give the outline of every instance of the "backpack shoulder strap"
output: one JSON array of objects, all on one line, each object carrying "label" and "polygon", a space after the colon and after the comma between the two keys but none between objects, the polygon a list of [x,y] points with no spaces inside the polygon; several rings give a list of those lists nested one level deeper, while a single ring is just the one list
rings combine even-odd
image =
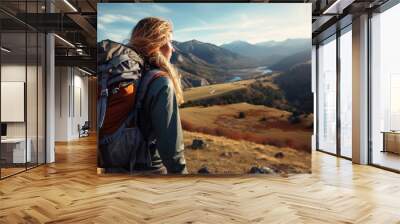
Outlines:
[{"label": "backpack shoulder strap", "polygon": [[134,124],[137,125],[138,114],[142,108],[144,101],[144,99],[151,82],[161,76],[162,76],[163,71],[156,69],[152,69],[144,73],[144,76],[140,79],[139,84],[138,91],[135,98],[135,107],[133,111],[134,113]]},{"label": "backpack shoulder strap", "polygon": [[141,80],[140,79],[138,91],[136,97],[137,106],[136,104],[135,107],[139,107],[139,110],[142,106],[142,104],[148,88],[151,82],[162,75],[163,72],[160,70],[156,69],[152,69],[145,73]]},{"label": "backpack shoulder strap", "polygon": [[106,111],[107,103],[108,92],[107,83],[109,77],[107,72],[103,72],[100,76],[99,79],[101,91],[100,93],[100,97],[98,100],[97,107],[98,125],[98,129],[100,129],[103,125],[104,120]]}]

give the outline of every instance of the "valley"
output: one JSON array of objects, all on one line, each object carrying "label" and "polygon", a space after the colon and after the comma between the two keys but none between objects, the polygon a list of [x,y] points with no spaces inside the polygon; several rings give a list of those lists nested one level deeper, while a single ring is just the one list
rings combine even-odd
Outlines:
[{"label": "valley", "polygon": [[[180,110],[182,125],[184,130],[185,154],[190,173],[237,174],[259,172],[285,174],[310,172],[311,142],[313,127],[311,84],[311,66],[308,62],[308,54],[303,45],[307,42],[302,40],[290,40],[283,43],[274,43],[250,46],[242,42],[221,46],[201,42],[196,40],[184,42],[174,42],[175,51],[171,60],[182,76],[185,103],[181,105]],[[290,46],[286,51],[282,50],[282,44]],[[301,43],[298,47],[294,42]]]},{"label": "valley", "polygon": [[[173,41],[174,50],[171,60],[181,74],[184,87],[196,87],[205,85],[223,83],[229,81],[235,81],[252,78],[274,72],[279,72],[286,71],[296,64],[305,62],[311,60],[311,52],[309,40],[305,39],[289,39],[282,42],[268,42],[257,44],[252,44],[242,41],[238,41],[228,44],[224,44],[220,46],[195,40],[183,42]],[[239,77],[241,79],[234,79]]]}]

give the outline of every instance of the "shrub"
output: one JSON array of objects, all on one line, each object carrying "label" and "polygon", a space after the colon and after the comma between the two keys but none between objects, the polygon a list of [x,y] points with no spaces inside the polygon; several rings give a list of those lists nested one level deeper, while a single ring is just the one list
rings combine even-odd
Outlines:
[{"label": "shrub", "polygon": [[290,124],[296,124],[301,122],[301,118],[300,117],[301,113],[296,110],[294,110],[291,115],[292,116],[288,117],[288,120]]},{"label": "shrub", "polygon": [[246,118],[245,117],[245,113],[243,112],[239,112],[238,117],[240,119]]},{"label": "shrub", "polygon": [[185,120],[181,120],[181,124],[183,129],[189,131],[195,131],[195,127],[189,122]]},{"label": "shrub", "polygon": [[263,122],[267,121],[267,118],[266,117],[262,117],[262,119],[261,117],[259,121]]},{"label": "shrub", "polygon": [[299,116],[290,116],[288,119],[288,120],[290,123],[291,124],[297,124],[301,122],[301,120]]}]

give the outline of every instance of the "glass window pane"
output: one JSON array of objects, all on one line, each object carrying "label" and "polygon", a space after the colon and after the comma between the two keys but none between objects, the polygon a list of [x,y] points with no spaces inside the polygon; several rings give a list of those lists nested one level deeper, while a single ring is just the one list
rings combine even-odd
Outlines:
[{"label": "glass window pane", "polygon": [[[2,113],[2,138],[0,160],[1,178],[8,176],[35,166],[39,163],[45,163],[45,73],[44,67],[45,63],[45,35],[37,32],[34,28],[28,26],[22,22],[0,12],[0,17],[8,21],[5,23],[0,23],[0,43],[2,48],[1,53],[2,57],[0,61],[1,69],[1,105],[0,109]],[[0,7],[5,8],[14,15],[24,20],[27,13],[44,13],[45,0],[38,1],[0,1]],[[34,16],[32,19],[39,18]],[[4,96],[7,100],[3,100]],[[37,21],[30,21],[34,23]]]},{"label": "glass window pane", "polygon": [[38,48],[37,50],[38,42],[38,37],[36,32],[28,32],[27,35],[28,61],[27,62],[27,79],[26,83],[27,93],[26,97],[27,109],[27,141],[29,145],[28,150],[30,149],[31,153],[29,155],[30,157],[27,164],[28,168],[33,167],[37,165],[37,161],[38,153],[37,155],[38,146],[37,139],[38,125],[38,121],[37,117],[38,115],[37,111],[38,97],[37,93],[38,70],[37,66],[38,60]]},{"label": "glass window pane", "polygon": [[340,40],[340,105],[341,137],[341,155],[347,157],[352,158],[352,34],[351,30],[341,35]]},{"label": "glass window pane", "polygon": [[2,177],[8,176],[25,170],[26,162],[30,157],[30,150],[26,151],[26,131],[25,108],[26,71],[26,32],[22,32],[18,33],[1,33],[1,42],[2,48],[7,50],[1,50],[1,120],[3,125],[5,125],[6,133],[4,133],[1,142],[1,155]]},{"label": "glass window pane", "polygon": [[371,116],[372,123],[371,127],[372,137],[372,163],[393,169],[400,170],[400,114],[399,110],[400,80],[400,64],[398,58],[398,53],[400,50],[400,34],[395,27],[398,27],[398,21],[400,21],[400,3],[392,8],[380,14],[374,15],[372,19],[372,58],[371,97]]},{"label": "glass window pane", "polygon": [[[27,107],[27,141],[29,145],[31,153],[30,154],[30,160],[27,164],[28,168],[32,167],[37,166],[38,162],[38,71],[38,65],[39,61],[38,52],[39,38],[36,30],[27,29],[27,55],[28,53],[27,62],[27,79],[26,83],[27,89],[27,97],[26,101]],[[32,2],[27,2],[26,12],[31,14],[39,12],[39,5],[37,1]],[[37,22],[38,17],[35,16],[30,18],[34,24]]]},{"label": "glass window pane", "polygon": [[333,37],[333,40],[325,44],[319,46],[318,51],[318,149],[325,151],[332,153],[336,153],[336,41]]}]

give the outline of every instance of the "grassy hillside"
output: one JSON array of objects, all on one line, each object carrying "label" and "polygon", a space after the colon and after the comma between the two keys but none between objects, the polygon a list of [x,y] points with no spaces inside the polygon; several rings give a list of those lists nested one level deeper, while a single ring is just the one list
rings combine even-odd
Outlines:
[{"label": "grassy hillside", "polygon": [[208,98],[213,97],[217,97],[221,95],[229,92],[247,88],[248,85],[254,82],[254,80],[242,80],[244,81],[233,82],[218,84],[199,87],[186,89],[184,93],[185,100],[186,102],[190,101],[194,101]]},{"label": "grassy hillside", "polygon": [[[313,119],[312,115],[300,115],[297,120],[293,123],[292,113],[286,111],[259,105],[254,105],[246,103],[237,103],[239,104],[218,105],[207,107],[189,107],[180,109],[183,127],[185,130],[194,131],[215,135],[219,135],[238,140],[241,139],[267,145],[272,145],[280,147],[289,147],[305,151],[310,152],[311,144],[312,127]],[[242,112],[243,118],[240,117]]]},{"label": "grassy hillside", "polygon": [[[230,139],[223,137],[185,131],[184,133],[185,155],[189,173],[195,174],[201,168],[206,166],[211,174],[239,174],[248,173],[252,166],[256,166],[260,167],[264,166],[272,169],[277,173],[283,174],[300,173],[304,173],[311,172],[311,154],[303,151],[299,151],[288,147],[278,147],[267,145],[257,144],[252,142],[240,140],[240,141]],[[206,144],[206,148],[194,150],[190,147],[194,139],[202,139]],[[283,158],[276,158],[275,155],[279,152],[283,154]]]},{"label": "grassy hillside", "polygon": [[280,74],[272,74],[265,76],[265,75],[255,79],[244,80],[235,82],[231,82],[225,83],[186,89],[184,92],[185,102],[181,107],[202,106],[221,105],[246,102],[257,105],[271,106],[286,110],[290,109],[285,101],[283,92],[279,88],[272,80]]}]

